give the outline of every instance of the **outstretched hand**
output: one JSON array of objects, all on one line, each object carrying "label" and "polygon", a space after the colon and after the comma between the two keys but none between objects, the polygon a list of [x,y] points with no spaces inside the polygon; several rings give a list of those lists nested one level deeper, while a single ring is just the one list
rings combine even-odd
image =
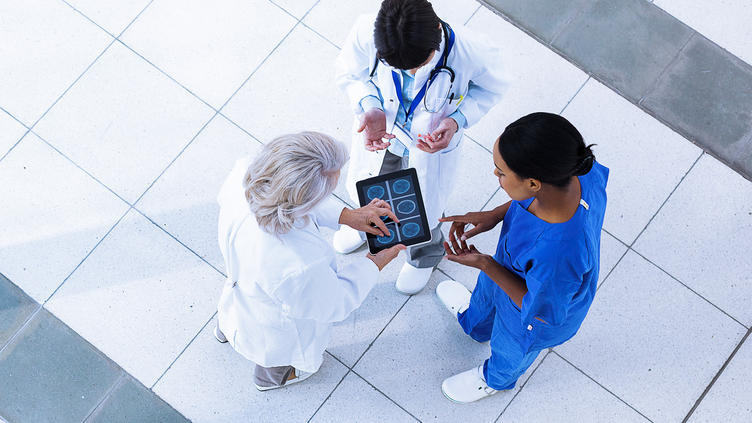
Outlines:
[{"label": "outstretched hand", "polygon": [[396,137],[386,132],[386,117],[383,110],[372,108],[364,113],[361,118],[361,122],[357,132],[361,133],[365,131],[364,138],[366,151],[376,151],[385,149],[389,147],[390,141],[385,141]]},{"label": "outstretched hand", "polygon": [[[463,215],[456,215],[444,217],[439,219],[440,222],[452,222],[449,232],[450,241],[456,242],[459,241],[464,241],[480,233],[493,229],[501,220],[498,215],[493,209],[492,211],[470,212]],[[474,226],[472,229],[465,231],[467,224],[471,224]]]},{"label": "outstretched hand", "polygon": [[452,118],[444,118],[437,128],[429,134],[419,134],[417,142],[417,148],[428,153],[434,153],[444,149],[448,146],[452,138],[459,128],[457,122]]},{"label": "outstretched hand", "polygon": [[445,258],[451,261],[467,266],[482,270],[489,261],[494,259],[489,255],[481,253],[474,245],[467,245],[465,241],[456,242],[456,240],[452,240],[452,246],[448,242],[444,242],[444,247],[446,254]]}]

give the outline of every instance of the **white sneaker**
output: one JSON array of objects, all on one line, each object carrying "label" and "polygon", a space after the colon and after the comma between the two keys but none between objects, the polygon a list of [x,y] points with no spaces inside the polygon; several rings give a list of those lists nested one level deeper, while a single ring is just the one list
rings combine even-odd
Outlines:
[{"label": "white sneaker", "polygon": [[455,319],[457,318],[458,313],[462,313],[469,307],[471,294],[462,284],[452,280],[447,280],[438,284],[436,290],[436,294]]},{"label": "white sneaker", "polygon": [[442,391],[446,398],[456,403],[470,403],[492,395],[499,391],[488,386],[483,377],[483,365],[479,366],[445,379],[442,384]]},{"label": "white sneaker", "polygon": [[398,276],[395,286],[398,291],[406,295],[414,295],[421,291],[427,283],[433,271],[433,267],[425,268],[418,268],[413,266],[405,262]]},{"label": "white sneaker", "polygon": [[215,326],[213,333],[217,341],[221,343],[227,343],[228,341],[224,334],[222,332],[219,328],[218,323]]},{"label": "white sneaker", "polygon": [[359,248],[365,241],[361,236],[360,232],[345,225],[342,225],[340,229],[335,232],[333,239],[333,246],[336,252],[343,254],[347,254]]},{"label": "white sneaker", "polygon": [[286,387],[293,384],[301,382],[305,380],[314,374],[314,373],[305,372],[295,368],[296,377],[287,381],[282,385],[265,386],[261,386],[256,384],[254,384],[259,391],[266,391]]}]

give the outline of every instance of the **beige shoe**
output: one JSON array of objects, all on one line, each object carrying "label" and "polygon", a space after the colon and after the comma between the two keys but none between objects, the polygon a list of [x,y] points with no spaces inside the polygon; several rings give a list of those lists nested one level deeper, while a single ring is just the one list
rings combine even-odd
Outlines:
[{"label": "beige shoe", "polygon": [[483,364],[469,370],[453,376],[444,380],[441,389],[446,398],[456,403],[470,403],[492,395],[498,392],[498,391],[488,386],[483,377]]}]

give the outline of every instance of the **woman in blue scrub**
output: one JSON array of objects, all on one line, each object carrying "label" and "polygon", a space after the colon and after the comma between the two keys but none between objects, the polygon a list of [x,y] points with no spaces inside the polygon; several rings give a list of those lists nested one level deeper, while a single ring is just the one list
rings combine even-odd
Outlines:
[{"label": "woman in blue scrub", "polygon": [[[496,175],[501,186],[512,200],[490,211],[474,212],[440,219],[451,224],[449,243],[444,244],[448,259],[481,270],[472,294],[456,281],[443,281],[437,288],[437,294],[470,337],[479,342],[490,341],[491,357],[479,366],[446,379],[441,386],[445,396],[455,402],[472,402],[503,390],[512,389],[518,379],[533,362],[541,350],[561,344],[571,338],[580,327],[592,302],[596,290],[599,270],[601,230],[606,206],[606,188],[608,169],[596,162],[592,152],[574,126],[561,116],[548,113],[533,113],[509,125],[495,143],[493,154]],[[495,256],[485,255],[466,242],[468,238],[493,228],[503,221]],[[467,223],[475,227],[466,231]]]}]

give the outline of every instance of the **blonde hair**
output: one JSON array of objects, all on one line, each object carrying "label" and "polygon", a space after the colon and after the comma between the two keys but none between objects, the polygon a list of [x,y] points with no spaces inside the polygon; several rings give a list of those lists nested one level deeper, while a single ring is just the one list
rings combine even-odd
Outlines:
[{"label": "blonde hair", "polygon": [[247,171],[244,180],[245,196],[260,227],[268,233],[279,235],[287,233],[298,223],[308,224],[307,214],[322,200],[333,192],[337,185],[337,173],[348,160],[348,152],[344,145],[327,135],[316,132],[303,132],[280,136],[264,146]]}]

